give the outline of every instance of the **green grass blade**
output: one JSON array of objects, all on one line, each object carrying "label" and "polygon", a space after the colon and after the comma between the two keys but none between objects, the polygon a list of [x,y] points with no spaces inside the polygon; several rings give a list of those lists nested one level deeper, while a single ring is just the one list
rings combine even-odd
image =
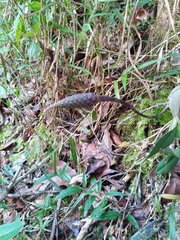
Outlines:
[{"label": "green grass blade", "polygon": [[132,215],[128,214],[127,217],[127,218],[132,225],[138,230],[140,229],[140,228],[137,221],[136,220]]},{"label": "green grass blade", "polygon": [[86,216],[89,210],[92,205],[92,204],[96,198],[97,197],[93,195],[91,196],[87,199],[87,200],[85,204],[84,211],[84,218]]},{"label": "green grass blade", "polygon": [[69,185],[65,190],[61,190],[60,194],[57,195],[55,199],[56,200],[60,199],[61,197],[61,199],[66,197],[69,196],[70,196],[79,192],[83,189],[82,188],[78,186],[73,186]]},{"label": "green grass blade", "polygon": [[70,145],[71,155],[70,159],[77,165],[78,161],[77,159],[77,155],[76,146],[73,138],[71,136],[70,139]]}]

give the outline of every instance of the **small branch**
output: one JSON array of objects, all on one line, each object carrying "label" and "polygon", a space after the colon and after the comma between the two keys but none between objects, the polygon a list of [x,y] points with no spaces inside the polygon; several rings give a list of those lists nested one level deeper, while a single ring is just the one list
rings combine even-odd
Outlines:
[{"label": "small branch", "polygon": [[8,194],[11,190],[12,189],[15,182],[20,172],[23,165],[21,165],[13,177],[11,181],[4,191],[2,191],[2,194],[0,196],[0,202],[5,198],[6,198]]},{"label": "small branch", "polygon": [[55,212],[54,214],[54,218],[52,226],[51,233],[49,240],[54,240],[55,238],[54,239],[55,235],[57,240],[58,238],[58,233],[56,231],[58,230],[57,225],[58,221],[58,217],[61,205],[61,199],[59,199],[57,203],[57,207]]},{"label": "small branch", "polygon": [[[56,190],[45,190],[43,191],[37,191],[29,192],[19,193],[11,194],[5,193],[7,194],[2,193],[2,195],[0,197],[0,201],[1,201],[5,198],[17,198],[29,196],[37,196],[43,194],[56,194],[60,192]],[[3,195],[3,199],[2,197]]]}]

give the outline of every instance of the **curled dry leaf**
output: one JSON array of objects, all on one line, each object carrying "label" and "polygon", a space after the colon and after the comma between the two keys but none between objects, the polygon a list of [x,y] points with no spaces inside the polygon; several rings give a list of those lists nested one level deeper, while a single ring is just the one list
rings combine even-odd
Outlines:
[{"label": "curled dry leaf", "polygon": [[112,184],[115,188],[117,190],[121,190],[126,189],[126,182],[125,182],[122,180],[116,180],[111,177],[112,176],[106,175],[108,176],[103,177],[103,180],[105,180]]},{"label": "curled dry leaf", "polygon": [[138,221],[141,226],[144,224],[145,224],[146,220],[147,220],[148,216],[150,213],[150,205],[148,201],[147,201],[141,205],[139,205],[135,206],[135,207],[131,214],[132,214],[137,221]]},{"label": "curled dry leaf", "polygon": [[24,209],[25,205],[21,199],[16,199],[16,209],[21,210],[19,209]]},{"label": "curled dry leaf", "polygon": [[106,146],[107,149],[111,151],[112,149],[112,144],[113,146],[112,140],[110,136],[110,130],[111,126],[109,123],[109,125],[104,128],[106,129],[102,129],[103,133],[104,133],[103,136],[102,140],[102,144]]},{"label": "curled dry leaf", "polygon": [[122,141],[119,136],[120,135],[118,135],[112,130],[110,130],[110,135],[113,142],[116,146],[121,146],[119,145],[123,142]]},{"label": "curled dry leaf", "polygon": [[[170,180],[166,186],[164,191],[164,195],[165,194],[180,195],[180,177],[171,177]],[[172,201],[173,200],[162,198],[161,199],[161,204],[163,205],[168,203]]]},{"label": "curled dry leaf", "polygon": [[3,214],[3,223],[10,223],[14,221],[15,221],[17,215],[17,211],[14,209],[10,210],[4,210],[2,214]]},{"label": "curled dry leaf", "polygon": [[147,19],[148,15],[150,18],[151,14],[146,10],[147,9],[141,8],[137,10],[134,17],[134,25],[136,26],[140,24],[142,24],[140,23]]},{"label": "curled dry leaf", "polygon": [[81,151],[82,157],[82,161],[83,159],[82,165],[87,169],[86,173],[95,175],[98,178],[104,176],[108,174],[111,174],[115,172],[114,170],[110,169],[110,166],[114,164],[115,162],[114,157],[111,153],[112,147],[112,141],[110,136],[110,132],[109,132],[111,125],[109,125],[104,129],[102,129],[103,134],[102,143],[101,143],[96,139],[90,143],[88,144],[86,140],[86,137],[82,136],[83,141],[85,142],[82,141],[80,145],[79,145],[82,152]]},{"label": "curled dry leaf", "polygon": [[24,142],[28,141],[28,140],[31,136],[33,132],[33,128],[31,126],[27,128],[26,128],[23,133],[23,140]]}]

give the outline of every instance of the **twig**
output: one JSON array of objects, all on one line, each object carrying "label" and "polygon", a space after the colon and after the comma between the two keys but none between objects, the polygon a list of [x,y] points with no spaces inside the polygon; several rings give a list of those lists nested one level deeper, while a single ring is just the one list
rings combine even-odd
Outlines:
[{"label": "twig", "polygon": [[51,233],[49,240],[54,240],[55,235],[57,240],[58,238],[58,231],[57,233],[58,228],[56,227],[58,222],[58,217],[61,205],[61,199],[59,199],[57,203],[57,207],[55,212],[54,214],[54,218],[52,226]]},{"label": "twig", "polygon": [[[29,196],[35,196],[43,194],[56,194],[60,192],[56,190],[44,190],[42,191],[38,191],[28,192],[20,193],[10,194],[6,194],[5,197],[12,198],[17,198]],[[2,200],[0,197],[0,201]]]},{"label": "twig", "polygon": [[6,198],[8,194],[11,190],[12,189],[15,182],[20,172],[23,165],[21,165],[17,171],[9,184],[3,192],[2,190],[2,194],[0,196],[0,202],[5,198]]},{"label": "twig", "polygon": [[95,221],[89,218],[88,218],[86,222],[82,228],[81,229],[81,230],[76,238],[76,240],[83,240],[85,235],[87,232],[91,224],[93,224]]}]

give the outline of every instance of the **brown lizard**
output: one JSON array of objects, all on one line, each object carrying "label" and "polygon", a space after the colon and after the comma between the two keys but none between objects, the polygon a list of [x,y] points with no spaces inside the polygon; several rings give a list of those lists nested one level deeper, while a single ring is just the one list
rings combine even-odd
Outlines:
[{"label": "brown lizard", "polygon": [[64,108],[68,109],[72,108],[84,108],[88,109],[94,107],[97,103],[102,102],[109,101],[119,103],[129,108],[134,112],[139,115],[146,118],[155,118],[157,117],[167,110],[167,105],[159,114],[150,116],[145,115],[134,108],[134,106],[124,100],[113,97],[100,95],[97,95],[91,92],[88,93],[76,94],[65,98],[51,105],[44,110],[45,111],[46,111],[53,108]]}]

